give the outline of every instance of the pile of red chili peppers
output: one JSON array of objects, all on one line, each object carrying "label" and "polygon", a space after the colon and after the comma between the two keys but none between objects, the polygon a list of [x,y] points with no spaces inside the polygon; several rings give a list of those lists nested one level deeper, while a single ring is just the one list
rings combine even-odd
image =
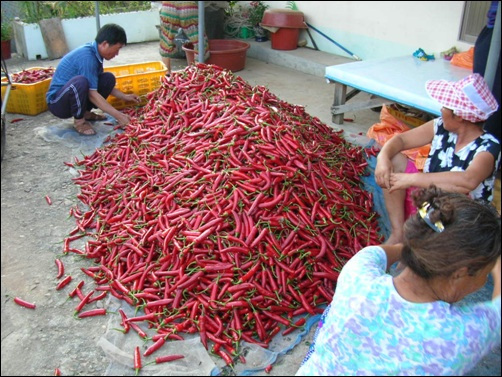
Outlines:
[{"label": "pile of red chili peppers", "polygon": [[23,70],[20,72],[12,74],[11,78],[13,83],[31,84],[45,80],[52,77],[55,71],[53,67],[47,68],[31,68]]},{"label": "pile of red chili peppers", "polygon": [[[230,365],[239,351],[239,341],[244,340],[266,347],[273,337],[281,331],[289,332],[305,323],[305,316],[323,312],[318,306],[331,302],[339,272],[345,262],[365,245],[379,243],[377,216],[372,210],[372,198],[362,187],[360,179],[366,167],[363,149],[350,144],[318,119],[307,114],[304,108],[283,102],[263,86],[252,87],[242,79],[219,67],[197,64],[164,78],[161,87],[150,95],[147,105],[134,112],[133,121],[105,146],[71,165],[81,170],[74,182],[82,188],[78,197],[87,209],[71,208],[78,225],[65,241],[64,253],[73,252],[94,260],[97,264],[83,270],[97,281],[97,288],[144,310],[144,315],[127,319],[122,311],[124,332],[132,327],[144,337],[139,321],[158,331],[154,339],[156,350],[168,339],[182,339],[182,333],[198,333],[204,346],[223,358]],[[84,250],[72,248],[70,242],[84,235],[89,237]]]}]

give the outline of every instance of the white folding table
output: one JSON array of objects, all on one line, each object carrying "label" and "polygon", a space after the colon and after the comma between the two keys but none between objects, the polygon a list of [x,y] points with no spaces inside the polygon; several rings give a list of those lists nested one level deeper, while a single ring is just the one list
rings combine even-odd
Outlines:
[{"label": "white folding table", "polygon": [[[457,81],[471,74],[471,70],[453,65],[448,61],[441,58],[428,61],[422,61],[410,55],[410,56],[362,61],[348,63],[326,67],[325,76],[328,81],[335,84],[334,101],[331,109],[333,123],[343,124],[343,114],[348,111],[356,111],[376,107],[395,102],[403,105],[421,110],[434,115],[440,115],[441,104],[429,97],[425,89],[425,84],[427,80],[443,79],[449,81]],[[345,103],[360,91],[373,95],[369,100],[350,103]],[[355,88],[352,92],[347,95],[347,87]]]}]

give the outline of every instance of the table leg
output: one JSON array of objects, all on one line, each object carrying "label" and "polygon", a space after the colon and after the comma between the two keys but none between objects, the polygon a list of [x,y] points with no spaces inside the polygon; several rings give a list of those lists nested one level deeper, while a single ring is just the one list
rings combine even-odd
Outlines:
[{"label": "table leg", "polygon": [[[347,86],[343,84],[336,82],[335,81],[334,98],[333,107],[343,105],[345,104],[347,95]],[[340,114],[333,114],[332,117],[332,121],[337,124],[342,125],[344,121],[343,118],[344,118],[344,114],[342,113]]]}]

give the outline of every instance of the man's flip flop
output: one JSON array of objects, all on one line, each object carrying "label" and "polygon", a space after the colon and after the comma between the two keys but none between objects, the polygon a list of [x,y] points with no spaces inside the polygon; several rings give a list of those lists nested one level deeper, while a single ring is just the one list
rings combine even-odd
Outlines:
[{"label": "man's flip flop", "polygon": [[105,115],[101,115],[93,112],[92,111],[85,114],[85,120],[92,121],[102,121],[107,120],[107,117]]},{"label": "man's flip flop", "polygon": [[79,124],[74,124],[74,127],[76,131],[80,134],[84,136],[92,136],[96,134],[95,130],[94,130],[89,122],[86,121]]}]

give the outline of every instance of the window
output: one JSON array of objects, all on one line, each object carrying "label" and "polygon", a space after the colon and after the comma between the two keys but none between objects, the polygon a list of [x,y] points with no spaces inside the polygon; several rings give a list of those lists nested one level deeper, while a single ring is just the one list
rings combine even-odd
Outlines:
[{"label": "window", "polygon": [[459,40],[462,41],[474,44],[479,34],[485,25],[487,20],[486,16],[488,11],[490,7],[491,1],[466,1],[465,3],[462,24],[460,33]]}]

